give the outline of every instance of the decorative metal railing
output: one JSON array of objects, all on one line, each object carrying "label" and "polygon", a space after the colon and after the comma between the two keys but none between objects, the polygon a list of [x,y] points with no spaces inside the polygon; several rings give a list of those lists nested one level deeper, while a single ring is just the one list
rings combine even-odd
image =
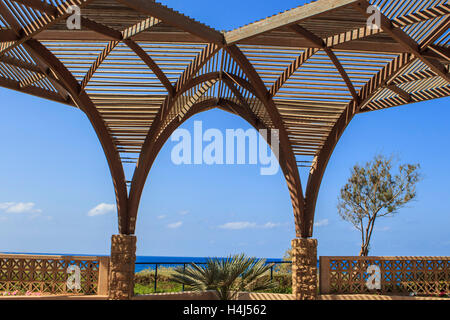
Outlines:
[{"label": "decorative metal railing", "polygon": [[106,295],[108,288],[108,279],[109,257],[74,256],[27,255],[17,254],[0,254],[0,293],[5,292],[16,292],[19,294],[31,293],[52,294],[74,294],[95,295],[97,294]]},{"label": "decorative metal railing", "polygon": [[443,291],[450,292],[450,257],[320,257],[320,294],[356,294],[363,293],[404,294],[425,295],[438,294]]}]

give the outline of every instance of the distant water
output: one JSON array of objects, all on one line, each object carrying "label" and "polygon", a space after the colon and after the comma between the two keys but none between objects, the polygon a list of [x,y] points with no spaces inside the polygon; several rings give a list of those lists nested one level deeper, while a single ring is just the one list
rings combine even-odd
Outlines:
[{"label": "distant water", "polygon": [[[174,267],[183,265],[179,263],[205,263],[208,259],[208,257],[176,257],[154,256],[137,256],[136,258],[135,273],[147,269],[155,269],[155,263],[162,264],[157,267]],[[35,253],[13,252],[0,252],[6,254],[16,254],[39,255],[52,255],[75,256],[98,256],[100,255],[84,254],[58,253]],[[266,258],[267,262],[278,262],[283,260],[279,259]],[[148,264],[139,264],[141,263],[150,263]]]},{"label": "distant water", "polygon": [[[157,267],[171,267],[182,266],[182,262],[187,264],[192,263],[204,263],[210,258],[206,257],[174,257],[152,256],[137,256],[136,258],[135,273],[147,269],[155,269],[155,264],[151,263],[157,263],[161,264]],[[279,262],[283,259],[277,259],[267,258],[266,261],[269,262]],[[150,263],[148,264],[140,264],[142,263]],[[220,260],[224,258],[219,257]]]}]

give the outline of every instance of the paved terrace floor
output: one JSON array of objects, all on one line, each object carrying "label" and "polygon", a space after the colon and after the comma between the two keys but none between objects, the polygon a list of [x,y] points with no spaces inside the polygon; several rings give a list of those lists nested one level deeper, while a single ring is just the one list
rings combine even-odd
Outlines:
[{"label": "paved terrace floor", "polygon": [[[421,297],[378,295],[349,294],[343,295],[319,295],[318,300],[401,300],[445,300],[450,301],[450,298],[428,297]],[[0,297],[0,300],[107,300],[109,297],[102,295],[91,296],[81,295],[48,295],[46,296],[10,296]],[[211,300],[209,296],[201,294],[189,292],[183,293],[165,293],[146,295],[142,295],[133,297],[133,300]],[[253,293],[244,293],[239,300],[295,300],[293,295],[287,294]]]}]

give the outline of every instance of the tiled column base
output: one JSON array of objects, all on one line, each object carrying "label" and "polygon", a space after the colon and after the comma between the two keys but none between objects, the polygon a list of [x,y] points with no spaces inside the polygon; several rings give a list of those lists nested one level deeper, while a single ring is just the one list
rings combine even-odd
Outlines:
[{"label": "tiled column base", "polygon": [[317,239],[301,239],[297,238],[297,239],[292,240],[292,281],[293,293],[296,300],[315,300],[317,297],[318,282],[317,281]]},{"label": "tiled column base", "polygon": [[129,299],[133,296],[134,284],[134,274],[136,255],[136,237],[132,235],[113,235],[111,239],[111,258],[110,263],[109,286],[109,299],[116,300],[124,300]]}]

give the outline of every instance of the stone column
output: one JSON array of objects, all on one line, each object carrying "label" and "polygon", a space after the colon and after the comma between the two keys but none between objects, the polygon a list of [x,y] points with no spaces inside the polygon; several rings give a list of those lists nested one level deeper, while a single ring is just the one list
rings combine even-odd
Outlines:
[{"label": "stone column", "polygon": [[134,284],[134,274],[136,255],[136,237],[133,235],[113,235],[111,239],[111,256],[110,263],[109,286],[109,299],[116,300],[124,300],[129,299],[133,296]]},{"label": "stone column", "polygon": [[292,283],[293,293],[296,300],[315,300],[317,297],[318,282],[317,271],[317,239],[312,239],[298,238],[293,240],[292,241]]}]

